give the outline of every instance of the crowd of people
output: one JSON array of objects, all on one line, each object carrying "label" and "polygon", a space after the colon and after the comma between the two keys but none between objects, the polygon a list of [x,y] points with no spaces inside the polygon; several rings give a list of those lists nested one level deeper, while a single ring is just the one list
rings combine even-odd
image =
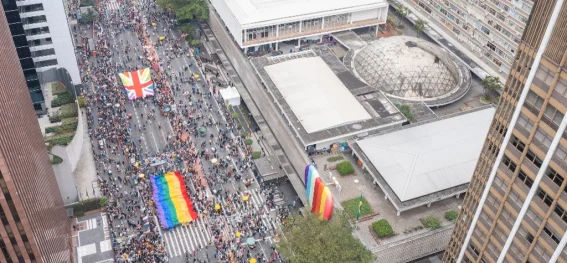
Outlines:
[{"label": "crowd of people", "polygon": [[[172,35],[172,15],[168,12],[159,10],[153,1],[123,2],[121,11],[106,15],[106,0],[99,0],[96,8],[101,15],[92,25],[75,28],[74,36],[84,41],[89,38],[86,30],[92,30],[95,46],[93,51],[86,45],[79,59],[84,86],[83,93],[87,101],[86,113],[101,192],[108,200],[105,210],[110,222],[109,227],[116,262],[168,262],[167,243],[160,234],[159,225],[153,220],[155,212],[149,177],[171,170],[180,170],[186,181],[188,192],[200,217],[206,217],[207,227],[212,237],[206,247],[213,248],[213,256],[197,257],[198,250],[186,254],[187,262],[247,262],[252,258],[257,258],[260,263],[282,260],[274,247],[265,251],[258,251],[241,242],[242,238],[251,237],[258,239],[275,234],[275,225],[289,215],[288,207],[276,207],[273,203],[272,189],[264,189],[263,183],[257,188],[248,188],[255,180],[251,170],[252,165],[251,152],[240,135],[236,124],[214,85],[209,85],[205,75],[204,83],[190,74],[193,64],[186,65],[178,71],[171,64],[172,60],[193,53],[188,46],[180,44],[173,37],[152,42],[151,35]],[[119,82],[117,73],[134,70],[150,67],[156,95],[130,101]],[[154,152],[143,148],[141,136],[134,138],[133,133],[145,134],[153,122],[160,130],[169,125],[165,147]],[[261,193],[268,193],[267,207],[264,202],[258,205],[246,198],[253,194],[261,197]],[[127,105],[150,110],[133,117],[133,112],[127,110]],[[277,220],[272,220],[268,215],[270,207],[276,209]],[[138,41],[127,41],[122,35],[135,35]],[[163,115],[166,123],[156,122],[156,115]],[[196,140],[204,134],[206,140],[196,146]],[[164,165],[152,166],[157,161],[163,161]],[[202,67],[202,62],[198,61],[196,67]],[[71,1],[70,6],[74,8],[77,4]],[[218,132],[213,132],[212,127],[218,127]],[[175,106],[176,111],[165,110]],[[229,184],[237,186],[230,190]]]}]

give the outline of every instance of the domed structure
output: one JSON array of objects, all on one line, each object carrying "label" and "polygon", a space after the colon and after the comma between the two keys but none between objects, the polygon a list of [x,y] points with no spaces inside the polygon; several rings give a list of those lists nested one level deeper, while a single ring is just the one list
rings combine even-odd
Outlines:
[{"label": "domed structure", "polygon": [[[415,101],[423,101],[430,106],[438,106],[450,103],[461,98],[460,94],[464,95],[470,86],[470,72],[466,70],[461,70],[458,64],[442,49],[430,42],[413,37],[403,36],[393,36],[372,42],[355,52],[352,62],[353,70],[358,77],[369,85],[383,91],[386,95],[400,99]],[[468,80],[468,83],[462,82]]]}]

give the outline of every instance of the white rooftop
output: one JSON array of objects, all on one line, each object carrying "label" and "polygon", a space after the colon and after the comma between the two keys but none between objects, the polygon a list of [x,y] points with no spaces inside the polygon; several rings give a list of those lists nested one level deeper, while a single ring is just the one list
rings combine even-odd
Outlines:
[{"label": "white rooftop", "polygon": [[344,85],[323,60],[319,57],[310,57],[289,60],[284,62],[264,67],[267,73],[294,113],[301,123],[306,132],[310,133],[371,119],[370,115]]},{"label": "white rooftop", "polygon": [[382,0],[351,0],[347,1],[343,0],[222,0],[230,10],[239,23],[243,26],[250,24],[260,23],[269,21],[282,22],[277,20],[288,20],[290,21],[302,19],[308,16],[313,16],[312,18],[341,13],[364,10],[383,6],[386,1]]},{"label": "white rooftop", "polygon": [[495,108],[490,108],[393,132],[359,141],[357,143],[384,179],[402,202],[468,183],[472,176],[492,119],[495,112]]},{"label": "white rooftop", "polygon": [[221,95],[224,100],[228,100],[236,98],[240,99],[240,95],[239,93],[235,87],[230,87],[229,85],[229,87],[222,89],[219,90],[219,91]]}]

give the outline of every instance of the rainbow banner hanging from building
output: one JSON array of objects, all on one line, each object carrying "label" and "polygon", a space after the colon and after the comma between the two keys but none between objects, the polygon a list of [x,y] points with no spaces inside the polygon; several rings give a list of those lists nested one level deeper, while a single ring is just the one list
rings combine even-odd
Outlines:
[{"label": "rainbow banner hanging from building", "polygon": [[193,204],[187,193],[185,183],[178,170],[176,171],[151,177],[151,180],[153,188],[153,199],[156,205],[158,217],[162,228],[168,229],[180,224],[185,224],[197,219],[198,216],[193,207]]},{"label": "rainbow banner hanging from building", "polygon": [[312,209],[312,213],[318,214],[321,218],[330,219],[333,211],[333,199],[331,193],[329,189],[323,182],[319,176],[318,172],[313,165],[310,164],[305,167],[305,180],[307,200],[308,204],[310,204]]}]

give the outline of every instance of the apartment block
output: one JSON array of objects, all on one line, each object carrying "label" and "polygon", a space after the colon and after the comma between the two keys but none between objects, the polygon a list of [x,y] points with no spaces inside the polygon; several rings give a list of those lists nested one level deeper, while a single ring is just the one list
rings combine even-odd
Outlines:
[{"label": "apartment block", "polygon": [[567,6],[563,0],[540,0],[534,3],[532,14],[518,48],[497,109],[475,170],[450,242],[444,256],[444,262],[567,262],[567,172],[567,65]]},{"label": "apartment block", "polygon": [[406,0],[401,0],[400,4],[409,5],[427,16],[430,23],[434,23],[441,27],[450,37],[459,42],[481,60],[504,78],[508,76],[515,58],[524,30],[534,4],[534,0]]}]

